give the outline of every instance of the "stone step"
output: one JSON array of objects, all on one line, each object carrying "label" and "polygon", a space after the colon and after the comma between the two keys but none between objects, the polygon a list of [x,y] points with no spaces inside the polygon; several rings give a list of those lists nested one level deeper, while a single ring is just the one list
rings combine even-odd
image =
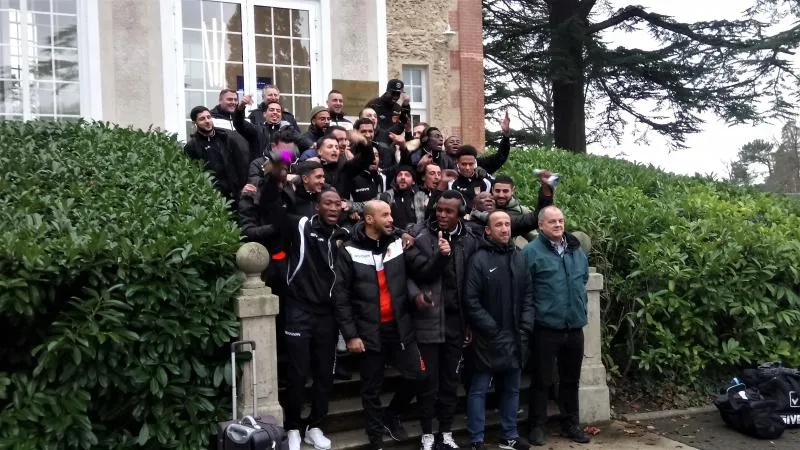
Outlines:
[{"label": "stone step", "polygon": [[[347,397],[343,397],[332,399],[329,404],[329,411],[328,432],[337,432],[358,429],[362,431],[364,424],[360,394]],[[520,404],[527,404],[528,400],[527,392],[530,385],[530,377],[524,375],[520,387]],[[457,414],[462,414],[466,407],[466,392],[461,385],[458,392]],[[381,402],[386,407],[391,400],[394,391],[384,386]],[[487,404],[489,408],[494,408],[497,404],[497,395],[492,389],[487,396]],[[416,418],[413,413],[403,419],[412,420]],[[415,411],[416,399],[411,404],[411,411]],[[395,382],[400,382],[403,378],[397,377]]]}]

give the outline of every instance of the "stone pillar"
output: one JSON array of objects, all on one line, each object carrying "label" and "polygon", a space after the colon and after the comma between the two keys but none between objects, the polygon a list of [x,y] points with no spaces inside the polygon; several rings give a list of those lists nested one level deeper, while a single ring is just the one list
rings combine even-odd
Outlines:
[{"label": "stone pillar", "polygon": [[[244,284],[235,303],[235,312],[241,323],[240,339],[256,341],[257,396],[257,411],[260,416],[273,415],[282,425],[283,419],[282,409],[278,401],[277,362],[276,329],[275,318],[279,310],[278,297],[274,295],[261,279],[261,275],[268,265],[270,260],[269,253],[260,243],[246,243],[237,251],[236,261],[245,278]],[[245,363],[242,369],[241,392],[238,396],[239,416],[252,413],[252,369],[250,363]]]},{"label": "stone pillar", "polygon": [[587,285],[588,301],[588,323],[584,330],[584,357],[581,372],[579,393],[580,423],[591,423],[610,420],[610,397],[606,379],[606,371],[603,364],[601,354],[602,344],[600,314],[600,293],[603,287],[603,275],[595,272],[595,268],[591,268]]}]

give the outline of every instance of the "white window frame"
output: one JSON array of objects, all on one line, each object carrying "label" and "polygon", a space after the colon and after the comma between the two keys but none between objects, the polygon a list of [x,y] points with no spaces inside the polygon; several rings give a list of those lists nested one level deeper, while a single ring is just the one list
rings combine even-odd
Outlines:
[{"label": "white window frame", "polygon": [[[78,53],[78,81],[80,100],[80,116],[87,119],[96,120],[102,120],[102,94],[101,90],[102,82],[99,57],[100,51],[98,0],[76,0],[77,47]],[[22,120],[37,119],[37,115],[31,112],[30,86],[28,82],[21,82],[23,111]],[[27,11],[27,1],[23,1],[22,6],[22,11]],[[26,57],[22,68],[27,69],[27,61]],[[27,44],[23,44],[24,50]]]},{"label": "white window frame", "polygon": [[[310,36],[311,98],[312,106],[324,103],[331,85],[330,26],[330,0],[223,0],[228,3],[237,3],[241,5],[242,22],[243,65],[245,80],[245,93],[256,94],[255,40],[253,36],[253,11],[256,6],[309,10]],[[186,140],[185,119],[184,70],[182,8],[182,0],[161,0],[161,19],[164,89],[164,122],[166,130],[177,134],[179,139]],[[298,118],[298,122],[305,122],[305,118]],[[210,108],[216,105],[205,105]]]},{"label": "white window frame", "polygon": [[[411,116],[418,115],[420,122],[428,122],[429,100],[429,86],[428,67],[423,65],[403,65],[402,68],[403,79],[405,86],[405,90],[408,95],[411,87],[421,87],[422,98],[420,102],[411,101],[410,104],[411,112]],[[420,84],[416,85],[412,84],[410,79],[406,80],[406,73],[412,71],[420,71]]]}]

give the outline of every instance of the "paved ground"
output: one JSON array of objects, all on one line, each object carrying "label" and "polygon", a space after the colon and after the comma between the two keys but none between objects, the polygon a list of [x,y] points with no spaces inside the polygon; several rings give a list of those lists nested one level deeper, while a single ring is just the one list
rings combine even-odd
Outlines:
[{"label": "paved ground", "polygon": [[[726,427],[717,411],[709,413],[656,420],[641,423],[648,431],[660,434],[666,437],[701,450],[758,450],[762,449],[793,450],[800,449],[800,428],[787,429],[781,438],[773,441],[753,439]],[[648,425],[655,428],[649,430]]]}]

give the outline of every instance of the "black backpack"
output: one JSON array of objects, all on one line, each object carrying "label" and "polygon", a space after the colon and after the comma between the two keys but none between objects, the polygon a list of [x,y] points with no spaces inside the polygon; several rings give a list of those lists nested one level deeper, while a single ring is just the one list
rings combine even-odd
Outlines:
[{"label": "black backpack", "polygon": [[719,410],[723,421],[730,427],[744,434],[761,439],[776,439],[782,435],[786,426],[777,411],[777,403],[773,400],[765,399],[758,390],[740,383],[730,387],[717,397],[714,403]]},{"label": "black backpack", "polygon": [[746,369],[742,371],[741,380],[745,385],[757,388],[765,398],[776,402],[776,410],[788,427],[800,427],[800,370],[783,367],[779,362],[764,363],[756,369]]}]

